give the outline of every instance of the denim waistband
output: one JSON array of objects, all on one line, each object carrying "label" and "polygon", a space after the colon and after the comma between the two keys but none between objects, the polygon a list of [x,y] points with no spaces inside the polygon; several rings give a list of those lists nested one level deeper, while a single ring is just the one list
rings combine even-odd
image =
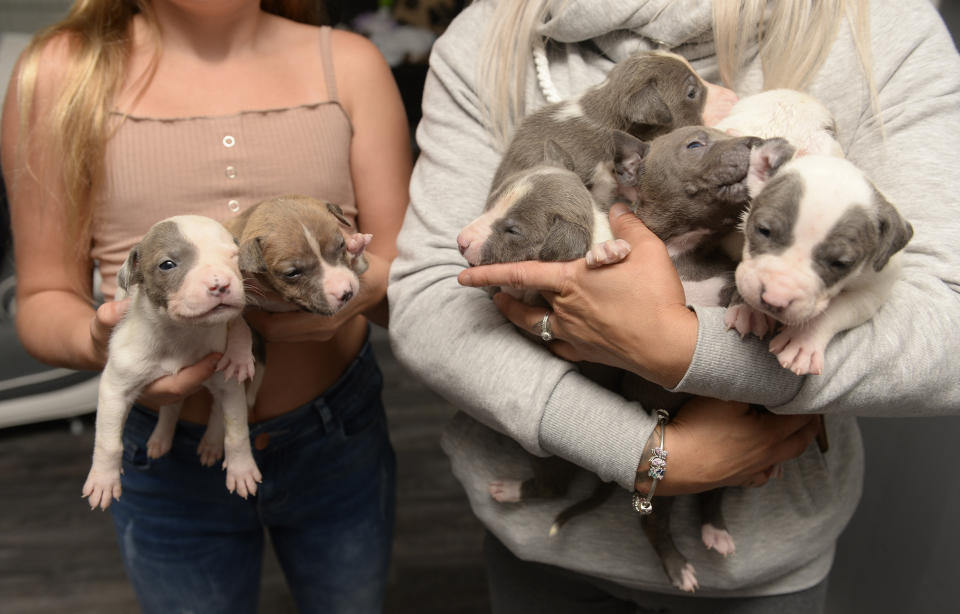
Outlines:
[{"label": "denim waistband", "polygon": [[[320,395],[290,411],[266,420],[249,424],[251,439],[262,433],[270,433],[272,439],[294,436],[316,422],[325,430],[330,430],[341,411],[348,411],[372,395],[379,395],[382,388],[382,377],[368,336],[361,349],[338,379]],[[156,412],[135,403],[128,419],[127,427],[148,437],[156,421]],[[182,433],[192,440],[201,438],[207,425],[180,421],[177,426],[178,433]]]}]

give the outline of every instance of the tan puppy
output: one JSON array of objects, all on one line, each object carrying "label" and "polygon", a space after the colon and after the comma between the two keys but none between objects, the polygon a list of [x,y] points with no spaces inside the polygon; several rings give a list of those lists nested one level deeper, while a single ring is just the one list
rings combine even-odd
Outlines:
[{"label": "tan puppy", "polygon": [[264,294],[258,297],[255,291],[248,294],[251,303],[270,311],[288,311],[297,309],[332,317],[359,291],[359,276],[369,267],[362,253],[372,238],[371,234],[342,233],[340,228],[351,228],[338,205],[305,196],[289,195],[275,198],[257,204],[226,224],[240,245],[239,265],[245,276],[253,277]]}]

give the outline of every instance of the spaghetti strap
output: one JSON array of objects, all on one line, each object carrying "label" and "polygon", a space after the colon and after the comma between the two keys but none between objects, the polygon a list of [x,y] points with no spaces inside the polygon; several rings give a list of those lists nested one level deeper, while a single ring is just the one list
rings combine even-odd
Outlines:
[{"label": "spaghetti strap", "polygon": [[329,26],[323,25],[320,31],[320,40],[321,54],[324,72],[324,78],[326,83],[328,95],[330,101],[338,101],[335,72],[332,59],[330,39],[332,29]]}]

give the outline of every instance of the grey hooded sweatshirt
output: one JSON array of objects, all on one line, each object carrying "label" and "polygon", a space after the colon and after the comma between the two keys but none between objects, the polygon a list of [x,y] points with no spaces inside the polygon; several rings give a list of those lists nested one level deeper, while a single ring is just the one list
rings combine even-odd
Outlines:
[{"label": "grey hooded sweatshirt", "polygon": [[[844,151],[913,224],[915,233],[903,256],[904,272],[888,301],[872,320],[835,338],[827,350],[825,375],[799,377],[780,367],[764,342],[725,330],[722,308],[696,308],[700,328],[695,355],[676,391],[760,404],[778,413],[827,413],[831,448],[825,455],[814,446],[784,465],[784,476],[756,489],[728,488],[723,509],[738,550],[726,559],[702,546],[693,497],[679,497],[672,511],[674,541],[695,566],[702,595],[769,595],[801,590],[820,582],[829,572],[837,538],[853,514],[860,496],[865,461],[855,416],[927,416],[960,413],[960,153],[960,59],[938,14],[927,0],[876,0],[871,3],[872,54],[883,132],[879,130],[848,25],[843,24],[827,60],[808,89],[835,114]],[[389,288],[392,345],[399,359],[415,374],[462,410],[447,427],[442,444],[479,520],[520,558],[565,567],[621,588],[674,592],[629,505],[636,465],[655,422],[642,407],[589,381],[573,366],[521,334],[499,313],[484,290],[460,287],[455,278],[466,265],[457,248],[457,232],[480,213],[501,153],[484,127],[477,81],[481,42],[492,4],[481,0],[468,7],[437,42],[432,53],[417,138],[421,151],[411,183],[411,201],[400,237]],[[562,98],[572,98],[603,79],[613,63],[633,51],[662,44],[687,57],[704,79],[717,81],[708,0],[570,0],[541,27],[549,40],[549,73]],[[568,499],[502,506],[490,498],[486,484],[493,478],[529,476],[529,455],[559,455],[586,469]],[[607,504],[567,525],[558,537],[547,537],[554,514],[593,487],[592,475],[623,486]],[[762,87],[758,60],[736,87],[742,97]],[[528,112],[546,104],[529,62]]]}]

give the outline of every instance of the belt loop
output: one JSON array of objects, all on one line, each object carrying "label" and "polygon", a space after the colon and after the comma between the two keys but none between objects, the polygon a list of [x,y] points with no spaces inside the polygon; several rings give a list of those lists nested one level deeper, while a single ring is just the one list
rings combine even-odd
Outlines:
[{"label": "belt loop", "polygon": [[317,403],[315,408],[321,420],[324,433],[331,433],[334,429],[334,418],[331,410],[325,402],[322,401]]}]

